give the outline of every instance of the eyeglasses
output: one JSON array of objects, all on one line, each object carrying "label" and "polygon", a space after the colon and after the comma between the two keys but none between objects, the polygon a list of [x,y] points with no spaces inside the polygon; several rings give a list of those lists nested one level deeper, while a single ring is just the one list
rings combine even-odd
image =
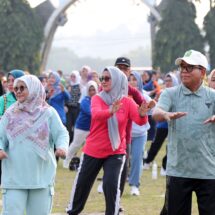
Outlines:
[{"label": "eyeglasses", "polygon": [[101,83],[103,81],[107,82],[112,78],[108,76],[103,76],[101,77],[100,78]]},{"label": "eyeglasses", "polygon": [[194,65],[180,65],[179,67],[179,71],[182,72],[185,70],[189,73],[190,73],[195,69],[202,69],[202,67]]},{"label": "eyeglasses", "polygon": [[28,88],[27,87],[20,85],[22,86],[16,87],[14,87],[14,92],[16,92],[20,91],[21,93],[26,89],[24,88]]}]

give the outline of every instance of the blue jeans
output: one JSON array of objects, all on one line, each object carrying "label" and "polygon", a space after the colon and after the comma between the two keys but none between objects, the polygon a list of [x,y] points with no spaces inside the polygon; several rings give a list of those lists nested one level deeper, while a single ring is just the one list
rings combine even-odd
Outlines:
[{"label": "blue jeans", "polygon": [[129,179],[129,184],[130,186],[134,186],[139,187],[140,183],[141,172],[142,168],[142,163],[144,148],[145,144],[147,140],[147,133],[146,135],[137,137],[132,137],[131,148],[131,165]]}]

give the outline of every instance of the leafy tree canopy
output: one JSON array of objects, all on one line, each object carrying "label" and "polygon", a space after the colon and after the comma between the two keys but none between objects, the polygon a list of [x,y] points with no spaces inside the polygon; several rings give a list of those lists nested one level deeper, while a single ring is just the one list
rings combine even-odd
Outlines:
[{"label": "leafy tree canopy", "polygon": [[155,46],[153,52],[153,67],[160,67],[162,72],[166,73],[175,68],[175,64],[174,63],[176,58],[183,55],[187,50],[192,49],[203,52],[204,42],[197,25],[195,23],[196,14],[196,10],[194,4],[185,0],[168,0],[167,6],[162,12],[162,21],[160,22],[159,29],[157,32],[155,40]]},{"label": "leafy tree canopy", "polygon": [[36,17],[33,11],[26,0],[1,0],[0,7],[0,54],[0,65],[3,70],[8,71],[12,69],[17,68],[30,71],[32,73],[36,73],[39,68],[40,59],[39,52],[41,44],[43,37],[43,31],[42,26],[40,22]]}]

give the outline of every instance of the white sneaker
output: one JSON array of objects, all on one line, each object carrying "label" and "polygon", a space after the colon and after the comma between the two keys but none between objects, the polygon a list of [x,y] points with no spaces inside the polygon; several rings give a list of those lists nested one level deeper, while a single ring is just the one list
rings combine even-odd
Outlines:
[{"label": "white sneaker", "polygon": [[151,165],[149,164],[151,163],[144,163],[143,168],[143,170],[149,170]]},{"label": "white sneaker", "polygon": [[162,167],[161,166],[160,175],[162,176],[166,176],[166,170]]},{"label": "white sneaker", "polygon": [[131,186],[131,190],[130,194],[135,196],[139,196],[140,194],[138,187],[134,186]]},{"label": "white sneaker", "polygon": [[102,182],[98,185],[97,190],[98,193],[103,193],[103,182]]}]

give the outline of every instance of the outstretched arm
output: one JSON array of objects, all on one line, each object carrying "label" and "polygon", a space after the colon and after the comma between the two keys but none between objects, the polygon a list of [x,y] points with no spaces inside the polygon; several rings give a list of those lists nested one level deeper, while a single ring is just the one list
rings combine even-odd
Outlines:
[{"label": "outstretched arm", "polygon": [[204,124],[213,123],[215,122],[215,115],[212,116],[206,120],[205,119]]},{"label": "outstretched arm", "polygon": [[188,114],[185,112],[169,112],[165,111],[162,109],[158,107],[157,106],[153,112],[152,117],[153,117],[155,121],[169,121],[173,119],[177,119],[182,117]]}]

